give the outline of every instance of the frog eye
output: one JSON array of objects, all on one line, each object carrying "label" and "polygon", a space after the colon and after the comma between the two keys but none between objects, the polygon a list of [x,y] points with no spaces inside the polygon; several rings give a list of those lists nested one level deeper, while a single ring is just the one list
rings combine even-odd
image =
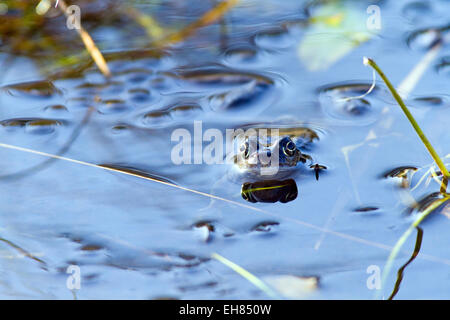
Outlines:
[{"label": "frog eye", "polygon": [[292,140],[290,140],[284,145],[283,150],[284,154],[287,156],[292,156],[294,155],[297,148],[295,144]]},{"label": "frog eye", "polygon": [[247,141],[243,143],[240,147],[240,152],[243,154],[245,159],[248,159],[249,157],[249,144]]}]

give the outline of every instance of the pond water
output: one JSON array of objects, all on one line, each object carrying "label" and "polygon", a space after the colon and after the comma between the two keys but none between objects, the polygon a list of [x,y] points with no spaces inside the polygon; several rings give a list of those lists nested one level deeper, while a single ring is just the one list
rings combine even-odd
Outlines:
[{"label": "pond water", "polygon": [[[344,100],[365,93],[372,84],[372,70],[361,63],[365,55],[373,58],[397,87],[402,82],[425,56],[436,37],[441,36],[441,44],[418,82],[405,95],[407,104],[440,155],[449,155],[450,133],[445,129],[449,118],[449,55],[446,30],[450,2],[446,1],[339,1],[347,17],[363,17],[363,26],[355,24],[353,31],[362,31],[367,39],[359,45],[343,30],[330,27],[333,23],[310,18],[336,9],[323,3],[308,6],[306,1],[242,0],[217,22],[201,27],[183,40],[159,50],[148,46],[149,36],[131,21],[110,18],[111,1],[83,1],[81,11],[98,15],[98,22],[85,25],[104,54],[113,75],[107,80],[92,63],[86,67],[42,68],[42,61],[54,57],[44,52],[28,56],[1,49],[2,87],[0,94],[0,155],[2,162],[0,173],[0,297],[35,299],[158,299],[266,299],[271,297],[211,255],[216,253],[277,287],[284,298],[347,299],[389,298],[398,278],[397,271],[412,257],[417,241],[421,240],[419,255],[403,270],[403,278],[395,299],[450,298],[449,210],[445,207],[431,215],[421,226],[424,234],[413,232],[397,256],[383,288],[375,291],[368,284],[373,270],[383,270],[391,250],[417,214],[439,191],[439,184],[429,177],[433,161],[384,85],[377,77],[376,88],[364,98]],[[201,130],[216,129],[225,135],[227,128],[277,128],[297,137],[306,131],[316,137],[301,150],[326,169],[319,172],[319,180],[307,162],[272,184],[272,193],[241,194],[241,189],[264,188],[268,182],[254,177],[229,178],[232,164],[175,164],[171,153],[177,142],[170,140],[175,129],[186,129],[194,136],[194,121],[201,121]],[[198,0],[130,3],[141,12],[156,17],[161,24],[176,31],[190,24],[218,3]],[[72,37],[80,51],[81,43],[74,30],[65,30],[64,19],[59,15],[48,22],[61,38]],[[381,30],[367,32],[365,24],[371,3],[380,7]],[[68,289],[68,266],[80,267],[81,289],[73,291]],[[79,163],[52,159],[45,155],[5,148],[6,144],[83,161]],[[316,279],[312,288],[299,288],[281,281],[285,277]],[[390,177],[401,171],[402,167],[410,168],[408,178]],[[87,163],[120,169],[113,172]],[[198,149],[192,148],[191,158],[201,156]],[[21,14],[11,10],[2,19]],[[410,209],[416,201],[419,209]]]}]

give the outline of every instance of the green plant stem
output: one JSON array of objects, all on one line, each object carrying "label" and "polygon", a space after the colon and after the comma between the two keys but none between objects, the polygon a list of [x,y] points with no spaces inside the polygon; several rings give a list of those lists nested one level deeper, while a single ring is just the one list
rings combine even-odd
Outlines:
[{"label": "green plant stem", "polygon": [[[392,268],[395,259],[400,251],[401,248],[415,228],[417,228],[424,219],[431,213],[442,205],[450,200],[450,196],[444,196],[444,197],[435,201],[424,210],[415,220],[403,234],[399,239],[392,250],[389,256],[383,271],[382,279],[381,284],[381,288],[384,288],[388,276]],[[379,290],[376,295],[377,299],[382,290]]]},{"label": "green plant stem", "polygon": [[238,265],[220,255],[216,253],[212,253],[211,256],[212,258],[217,260],[223,264],[230,268],[237,273],[264,292],[272,298],[277,299],[282,299],[282,297],[273,290],[261,280],[249,272]]},{"label": "green plant stem", "polygon": [[445,179],[450,179],[450,174],[443,162],[432,146],[409,110],[406,106],[402,99],[391,83],[383,72],[373,60],[368,58],[364,58],[364,64],[369,65],[378,73],[385,83],[389,89],[394,98],[397,102],[420,138],[424,144],[437,165],[441,171]]}]

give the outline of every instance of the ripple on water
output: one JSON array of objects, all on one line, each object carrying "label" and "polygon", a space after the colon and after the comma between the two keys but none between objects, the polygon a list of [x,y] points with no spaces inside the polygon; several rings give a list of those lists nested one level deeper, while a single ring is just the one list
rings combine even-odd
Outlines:
[{"label": "ripple on water", "polygon": [[111,128],[111,132],[116,135],[123,134],[130,131],[129,130],[132,128],[130,125],[126,124],[116,124]]},{"label": "ripple on water", "polygon": [[259,47],[263,49],[269,50],[280,49],[285,49],[290,47],[297,43],[297,40],[290,34],[288,29],[283,27],[275,28],[257,33],[254,37],[253,42]]},{"label": "ripple on water", "polygon": [[60,95],[63,93],[59,89],[55,87],[51,81],[34,81],[30,82],[26,82],[13,84],[2,87],[2,89],[12,96],[19,97],[44,98],[48,98],[52,97],[56,95]]},{"label": "ripple on water", "polygon": [[263,83],[267,85],[273,85],[275,81],[266,75],[255,73],[232,69],[216,64],[218,65],[205,66],[194,68],[180,68],[175,70],[167,75],[178,79],[201,85],[234,85],[245,84],[251,81],[255,81],[259,83]]},{"label": "ripple on water", "polygon": [[339,121],[342,123],[352,125],[368,125],[376,121],[381,111],[380,102],[378,95],[377,87],[367,96],[359,98],[354,98],[365,94],[370,88],[372,84],[368,83],[347,83],[345,84],[331,85],[325,86],[319,89],[319,102],[324,113],[335,121]]},{"label": "ripple on water", "polygon": [[173,268],[189,268],[197,266],[209,260],[209,258],[198,256],[188,253],[182,252],[160,251],[154,251],[141,248],[128,246],[113,240],[107,240],[100,237],[99,238],[88,236],[80,236],[69,233],[65,233],[60,236],[75,243],[82,255],[78,255],[76,260],[67,260],[64,265],[57,269],[64,273],[69,265],[76,265],[80,266],[93,265],[105,265],[122,269],[138,268],[147,269],[154,269],[163,271],[167,271]]},{"label": "ripple on water", "polygon": [[58,114],[67,113],[68,111],[67,107],[63,105],[58,104],[56,105],[51,105],[44,107],[44,111],[47,112],[55,114]]},{"label": "ripple on water", "polygon": [[361,206],[354,209],[352,210],[355,212],[361,215],[368,216],[372,216],[377,215],[381,212],[380,211],[379,207],[375,206]]},{"label": "ripple on water", "polygon": [[202,109],[200,105],[194,103],[190,104],[185,104],[179,103],[181,104],[175,104],[167,109],[171,110],[170,111],[171,116],[175,119],[180,118],[190,118],[195,115],[202,111]]},{"label": "ripple on water", "polygon": [[96,94],[105,93],[110,93],[115,94],[119,93],[123,91],[125,86],[125,83],[121,81],[106,81],[104,82],[86,82],[79,84],[76,88],[80,94],[92,95]]},{"label": "ripple on water", "polygon": [[280,224],[279,222],[275,221],[267,220],[269,221],[263,221],[258,223],[254,226],[251,229],[251,231],[259,232],[263,232],[265,233],[269,232],[273,232],[276,227]]},{"label": "ripple on water", "polygon": [[[426,210],[436,201],[444,198],[444,195],[440,192],[434,192],[424,196],[416,202],[415,202],[408,208],[407,213],[408,214],[413,215],[414,217],[422,213]],[[442,209],[448,205],[448,203],[445,203],[433,211],[433,215],[434,215],[442,211]]]},{"label": "ripple on water", "polygon": [[188,119],[197,114],[203,111],[202,110],[201,106],[195,103],[176,103],[160,109],[150,111],[144,114],[142,120],[145,126],[163,126],[168,125],[173,123],[173,120],[182,119]]},{"label": "ripple on water", "polygon": [[210,220],[199,220],[192,225],[191,228],[195,233],[196,236],[203,242],[212,242],[218,237],[228,238],[234,236],[234,232],[230,229],[220,224],[216,221]]},{"label": "ripple on water", "polygon": [[381,175],[380,178],[391,179],[392,179],[398,183],[398,187],[403,188],[409,188],[411,184],[411,181],[412,177],[419,168],[414,166],[399,166],[388,170]]},{"label": "ripple on water", "polygon": [[24,128],[26,133],[37,134],[41,135],[54,133],[53,132],[57,129],[55,128],[64,124],[61,120],[48,119],[40,118],[16,118],[10,119],[0,121],[0,125],[8,130],[13,130],[19,128]]},{"label": "ripple on water", "polygon": [[196,67],[181,67],[164,73],[165,79],[173,79],[178,87],[183,87],[185,92],[192,92],[199,93],[207,97],[205,102],[209,104],[211,110],[216,111],[238,111],[251,108],[263,109],[273,103],[274,99],[273,89],[276,83],[272,75],[235,69],[218,64]]},{"label": "ripple on water", "polygon": [[446,56],[445,58],[444,56],[436,66],[436,69],[439,74],[442,74],[448,76],[450,75],[450,56]]},{"label": "ripple on water", "polygon": [[224,56],[224,58],[227,63],[234,64],[248,64],[256,61],[256,58],[258,53],[256,49],[250,46],[241,46],[239,47],[231,48],[225,51]]},{"label": "ripple on water", "polygon": [[143,88],[134,88],[128,90],[128,96],[130,100],[136,103],[145,103],[149,101],[151,97],[151,95],[150,90]]},{"label": "ripple on water", "polygon": [[238,87],[216,94],[211,95],[209,98],[209,105],[213,111],[218,111],[231,110],[239,108],[243,108],[247,109],[251,105],[257,105],[264,94],[268,90],[268,86],[265,84],[257,82],[253,80]]},{"label": "ripple on water", "polygon": [[432,11],[432,7],[430,3],[425,1],[414,1],[407,4],[403,7],[402,13],[404,17],[410,20],[415,23],[420,22],[423,18],[425,16],[429,16]]},{"label": "ripple on water", "polygon": [[422,29],[414,31],[407,37],[406,41],[408,46],[412,49],[427,50],[435,44],[440,41],[446,45],[450,40],[450,28],[447,26],[442,26],[444,27],[428,28]]},{"label": "ripple on water", "polygon": [[411,102],[407,104],[410,105],[410,103],[412,107],[440,107],[445,106],[449,104],[449,100],[447,96],[435,95],[437,96],[426,96],[414,97]]},{"label": "ripple on water", "polygon": [[98,105],[98,112],[102,114],[107,114],[120,113],[128,111],[132,108],[131,107],[125,100],[119,99],[111,99],[107,100],[102,100]]},{"label": "ripple on water", "polygon": [[148,68],[141,67],[137,67],[135,68],[131,68],[122,70],[119,72],[115,73],[115,76],[124,77],[124,78],[127,83],[138,84],[148,80],[153,73],[153,70],[152,70]]}]

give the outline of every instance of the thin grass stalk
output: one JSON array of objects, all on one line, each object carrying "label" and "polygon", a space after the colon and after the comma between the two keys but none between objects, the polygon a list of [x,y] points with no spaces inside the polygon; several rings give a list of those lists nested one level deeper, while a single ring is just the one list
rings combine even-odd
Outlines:
[{"label": "thin grass stalk", "polygon": [[441,199],[434,201],[427,209],[420,213],[420,214],[399,239],[392,250],[389,256],[383,271],[381,283],[381,290],[377,293],[376,297],[378,297],[385,285],[388,276],[392,268],[394,261],[401,249],[404,244],[413,231],[417,228],[424,219],[435,210],[450,200],[450,196],[446,196]]},{"label": "thin grass stalk", "polygon": [[450,174],[439,156],[420,127],[407,107],[398,93],[389,80],[383,72],[379,67],[373,60],[368,58],[364,58],[364,64],[372,67],[378,73],[385,83],[389,89],[394,98],[397,102],[406,116],[420,138],[435,162],[441,171],[446,181],[450,178]]},{"label": "thin grass stalk", "polygon": [[[111,74],[110,70],[103,55],[96,45],[94,41],[87,31],[80,25],[80,29],[76,28],[76,29],[82,40],[88,52],[91,56],[97,66],[104,76],[110,78]],[[67,5],[64,0],[60,0],[58,6],[61,12],[68,18],[69,18],[67,11]]]},{"label": "thin grass stalk", "polygon": [[260,279],[243,268],[229,260],[220,255],[216,253],[212,253],[211,256],[214,259],[220,262],[228,267],[240,275],[248,281],[264,292],[272,298],[277,299],[281,299],[280,295],[279,295],[264,282]]}]

